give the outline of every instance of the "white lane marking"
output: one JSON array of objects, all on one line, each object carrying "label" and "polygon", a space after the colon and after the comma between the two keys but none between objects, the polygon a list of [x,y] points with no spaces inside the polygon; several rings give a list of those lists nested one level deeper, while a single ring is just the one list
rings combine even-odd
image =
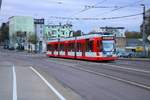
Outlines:
[{"label": "white lane marking", "polygon": [[58,96],[60,100],[66,100],[53,86],[40,74],[37,70],[32,67],[29,68],[38,75],[45,83],[54,93]]},{"label": "white lane marking", "polygon": [[17,100],[17,88],[16,75],[15,66],[13,65],[12,69],[13,67],[13,100]]},{"label": "white lane marking", "polygon": [[104,65],[109,66],[114,68],[118,68],[128,70],[135,71],[139,72],[146,73],[150,74],[150,71],[143,70],[141,69],[129,68],[130,67],[126,68],[128,67],[123,67],[116,65],[105,64],[101,64]]}]

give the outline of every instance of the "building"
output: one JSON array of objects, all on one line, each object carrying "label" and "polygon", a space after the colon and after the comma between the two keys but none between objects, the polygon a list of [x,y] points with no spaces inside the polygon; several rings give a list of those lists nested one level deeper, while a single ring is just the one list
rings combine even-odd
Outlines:
[{"label": "building", "polygon": [[97,28],[93,31],[100,32],[106,32],[114,34],[116,37],[116,48],[118,52],[123,51],[125,51],[126,41],[125,32],[125,28],[123,27],[100,27],[98,28]]},{"label": "building", "polygon": [[131,53],[132,51],[132,54],[135,54],[132,56],[137,57],[142,57],[143,55],[143,44],[142,39],[128,38],[126,41],[126,51]]},{"label": "building", "polygon": [[140,25],[141,32],[143,36],[143,47],[145,44],[146,56],[150,56],[150,9],[146,11],[145,14],[143,22],[141,26]]},{"label": "building", "polygon": [[107,32],[112,33],[116,35],[116,37],[125,37],[125,28],[123,27],[100,27],[98,28],[94,31],[99,32]]},{"label": "building", "polygon": [[[150,9],[145,12],[145,17],[144,17],[144,20],[141,26],[141,33],[145,35],[143,38],[145,42],[146,42],[147,44],[150,44],[150,40],[149,41],[147,37],[150,36]],[[144,34],[145,33],[145,34]]]},{"label": "building", "polygon": [[34,24],[36,39],[36,51],[39,52],[45,52],[46,50],[46,44],[44,36],[44,26],[45,28],[44,23],[44,19],[34,19]]},{"label": "building", "polygon": [[25,49],[28,49],[28,39],[30,36],[35,34],[34,25],[34,19],[32,17],[26,16],[12,16],[14,17],[10,17],[9,20],[9,37],[10,45],[16,48],[19,46],[21,46]]},{"label": "building", "polygon": [[60,24],[58,25],[45,25],[45,34],[48,39],[57,38],[59,38],[60,36],[60,38],[73,36],[72,25],[70,24],[66,24],[62,25]]}]

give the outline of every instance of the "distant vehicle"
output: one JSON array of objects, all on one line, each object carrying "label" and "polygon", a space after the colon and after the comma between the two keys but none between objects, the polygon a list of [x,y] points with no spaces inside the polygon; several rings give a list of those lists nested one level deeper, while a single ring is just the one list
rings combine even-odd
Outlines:
[{"label": "distant vehicle", "polygon": [[9,45],[8,50],[15,50],[14,46],[10,44]]},{"label": "distant vehicle", "polygon": [[47,42],[47,56],[54,57],[70,58],[75,59],[79,59],[95,61],[113,61],[117,59],[117,57],[115,53],[115,40],[114,35],[110,34],[96,33],[98,34],[89,34],[77,37],[66,38],[56,39],[48,41]]},{"label": "distant vehicle", "polygon": [[20,45],[18,45],[16,49],[22,51],[24,50],[24,46]]},{"label": "distant vehicle", "polygon": [[4,49],[8,49],[10,47],[8,45],[4,45],[3,47]]},{"label": "distant vehicle", "polygon": [[4,46],[3,47],[4,49],[8,49],[9,47],[8,43],[9,45],[9,41],[7,40],[4,41]]},{"label": "distant vehicle", "polygon": [[120,57],[129,58],[133,56],[133,53],[129,52],[121,52],[117,53],[117,56]]}]

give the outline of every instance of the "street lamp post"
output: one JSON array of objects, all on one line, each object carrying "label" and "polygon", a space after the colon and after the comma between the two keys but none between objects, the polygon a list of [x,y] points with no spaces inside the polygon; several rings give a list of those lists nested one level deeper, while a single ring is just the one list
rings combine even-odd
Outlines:
[{"label": "street lamp post", "polygon": [[146,45],[145,41],[146,37],[145,30],[146,26],[145,28],[145,9],[146,9],[144,4],[141,4],[141,5],[143,8],[143,33],[142,31],[143,35],[142,33],[143,37],[142,35],[143,40],[143,44],[144,52],[144,57],[148,56],[147,55],[146,50]]},{"label": "street lamp post", "polygon": [[0,11],[1,9],[2,0],[0,0]]}]

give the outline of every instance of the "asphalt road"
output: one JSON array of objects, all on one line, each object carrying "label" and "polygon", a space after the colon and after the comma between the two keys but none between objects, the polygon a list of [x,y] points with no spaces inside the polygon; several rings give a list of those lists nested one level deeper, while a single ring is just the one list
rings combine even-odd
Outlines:
[{"label": "asphalt road", "polygon": [[[20,100],[28,100],[21,98],[31,97],[34,91],[35,95],[31,100],[35,99],[36,97],[40,98],[44,97],[48,97],[48,91],[53,94],[49,97],[57,98],[53,91],[49,91],[44,84],[42,85],[42,82],[39,77],[35,75],[36,74],[27,67],[31,66],[39,72],[49,81],[52,79],[57,81],[57,84],[60,84],[68,90],[72,92],[72,93],[68,95],[68,92],[62,92],[62,88],[61,90],[58,85],[56,89],[66,96],[67,100],[73,100],[72,98],[80,96],[85,100],[149,100],[150,96],[150,62],[136,61],[128,61],[120,60],[113,62],[91,62],[75,60],[66,59],[50,58],[47,57],[42,54],[29,54],[24,52],[6,51],[1,50],[0,57],[0,65],[2,66],[0,70],[0,82],[3,82],[0,85],[0,97],[5,97],[7,98],[2,100],[9,100],[13,94],[9,91],[12,91],[11,85],[12,83],[12,75],[12,70],[5,66],[8,66],[12,63],[16,65],[16,71],[18,78],[16,78],[23,81],[18,81],[18,90],[23,92],[19,92]],[[41,91],[40,94],[42,95],[36,95],[36,92],[37,89]],[[29,88],[30,93],[24,94],[25,93]],[[7,75],[6,79],[3,77]],[[43,88],[39,89],[38,86]],[[9,74],[3,74],[7,72]],[[24,84],[28,84],[25,87]],[[5,85],[8,88],[4,88]],[[38,100],[44,100],[43,98]],[[74,99],[78,100],[77,98]],[[54,83],[56,82],[51,82]],[[41,84],[36,83],[41,83]]]},{"label": "asphalt road", "polygon": [[45,76],[48,75],[41,70],[40,72],[35,69],[34,66],[32,67],[33,64],[31,64],[27,62],[17,59],[13,56],[6,52],[4,53],[0,52],[0,100],[79,100],[83,99],[77,94],[70,89],[66,87],[65,87],[61,84],[55,79],[49,75],[48,76],[46,79],[43,75],[44,74]]}]

